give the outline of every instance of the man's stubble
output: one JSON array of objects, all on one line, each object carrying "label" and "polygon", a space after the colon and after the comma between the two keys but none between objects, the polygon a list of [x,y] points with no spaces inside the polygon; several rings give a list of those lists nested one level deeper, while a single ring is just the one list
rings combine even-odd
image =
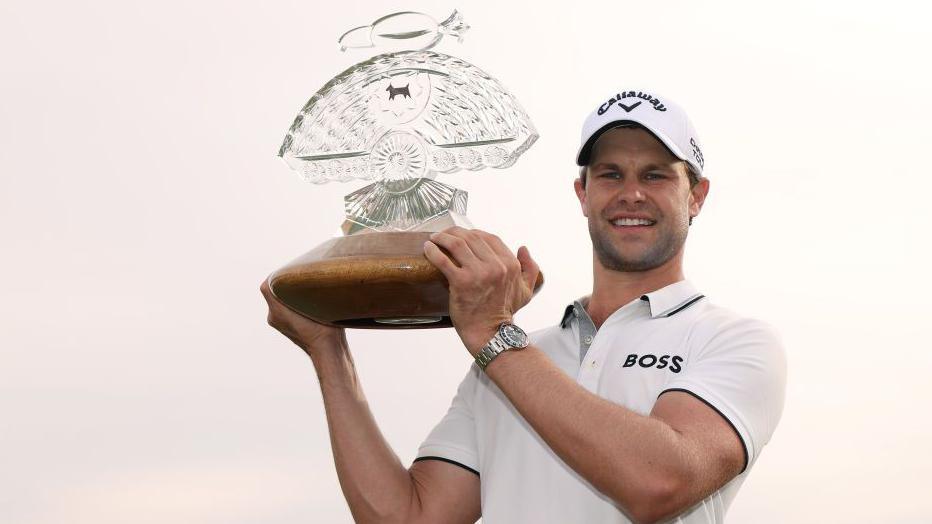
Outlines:
[{"label": "man's stubble", "polygon": [[[638,272],[650,270],[662,265],[671,259],[680,251],[687,237],[689,224],[684,220],[666,220],[662,217],[657,217],[657,223],[650,227],[657,229],[657,240],[640,255],[624,255],[610,239],[613,231],[598,227],[595,221],[589,219],[589,231],[595,253],[603,267],[610,270],[624,272]],[[605,217],[601,217],[599,223],[608,224],[608,228],[612,227]]]}]

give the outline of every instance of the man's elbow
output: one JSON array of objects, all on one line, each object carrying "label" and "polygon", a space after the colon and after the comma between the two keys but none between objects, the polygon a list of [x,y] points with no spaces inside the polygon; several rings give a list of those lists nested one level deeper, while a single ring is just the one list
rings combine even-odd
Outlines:
[{"label": "man's elbow", "polygon": [[678,514],[687,508],[687,480],[670,476],[656,479],[642,484],[637,494],[632,497],[626,497],[626,501],[621,503],[632,521],[641,524],[657,522]]}]

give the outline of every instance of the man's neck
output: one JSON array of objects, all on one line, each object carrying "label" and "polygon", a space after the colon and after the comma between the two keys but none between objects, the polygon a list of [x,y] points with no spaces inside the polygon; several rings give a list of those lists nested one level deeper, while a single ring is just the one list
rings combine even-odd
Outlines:
[{"label": "man's neck", "polygon": [[593,260],[594,276],[593,291],[586,305],[587,312],[597,328],[613,313],[621,307],[645,294],[662,288],[685,279],[682,267],[682,249],[678,254],[661,266],[646,271],[630,272],[615,271],[604,268],[594,255]]}]

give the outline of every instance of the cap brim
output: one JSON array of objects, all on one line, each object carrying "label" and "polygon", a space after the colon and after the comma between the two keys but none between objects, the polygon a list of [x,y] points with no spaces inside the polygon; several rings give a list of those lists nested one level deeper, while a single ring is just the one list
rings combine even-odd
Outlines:
[{"label": "cap brim", "polygon": [[604,125],[591,135],[589,139],[584,143],[578,152],[576,162],[578,166],[583,166],[588,165],[592,149],[598,139],[606,132],[612,129],[624,127],[639,127],[644,129],[651,133],[656,139],[662,143],[673,156],[688,163],[688,159],[673,145],[671,140],[663,135],[656,132],[644,124],[636,120],[624,119],[620,119],[608,123]]}]

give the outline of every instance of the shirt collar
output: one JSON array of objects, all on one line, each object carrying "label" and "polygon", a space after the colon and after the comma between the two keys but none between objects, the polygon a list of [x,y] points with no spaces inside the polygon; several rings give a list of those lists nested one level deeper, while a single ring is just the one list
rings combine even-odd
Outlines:
[{"label": "shirt collar", "polygon": [[645,300],[649,302],[652,318],[664,317],[668,317],[688,307],[705,296],[699,293],[691,282],[685,279],[680,281],[666,286],[657,290],[647,293],[641,296],[641,300]]},{"label": "shirt collar", "polygon": [[588,314],[585,308],[588,302],[588,297],[581,297],[570,304],[565,308],[563,316],[560,323],[560,328],[565,328],[574,317],[576,318],[583,317],[588,318]]},{"label": "shirt collar", "polygon": [[[684,279],[654,291],[641,295],[640,300],[647,301],[649,305],[651,318],[669,317],[687,308],[705,296],[699,293],[690,281]],[[583,308],[589,297],[582,297],[566,307],[560,323],[561,328],[565,328],[573,317],[574,311],[578,308]]]}]

